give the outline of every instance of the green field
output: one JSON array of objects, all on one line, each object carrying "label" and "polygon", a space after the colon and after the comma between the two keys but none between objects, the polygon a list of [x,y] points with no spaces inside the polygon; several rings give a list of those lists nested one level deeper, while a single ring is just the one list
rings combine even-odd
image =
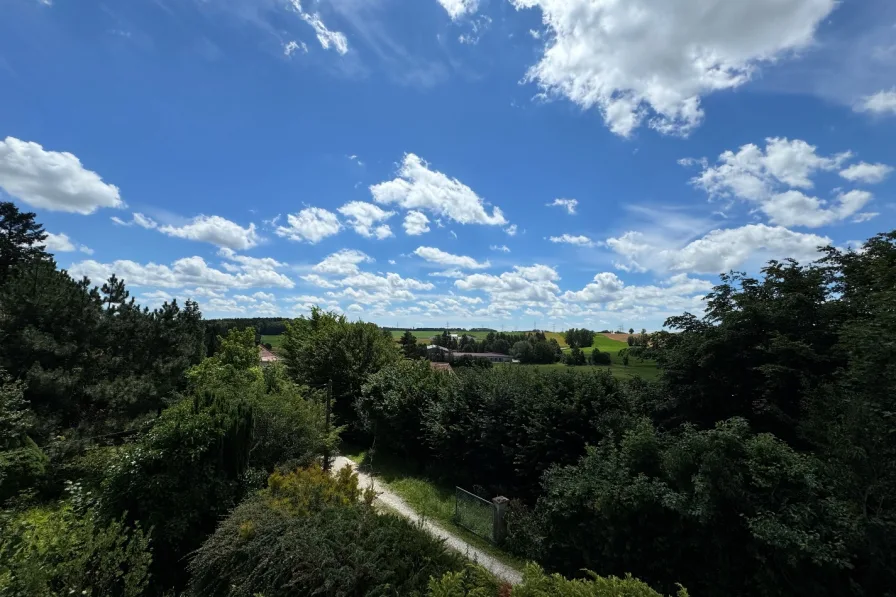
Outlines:
[{"label": "green field", "polygon": [[[410,330],[417,339],[418,343],[424,342],[428,342],[433,336],[442,334],[445,329],[415,329]],[[459,330],[449,330],[449,333],[457,334],[459,336],[464,335],[472,336],[478,340],[483,339],[487,336],[489,332],[478,331],[476,332],[466,332]],[[394,339],[400,339],[404,334],[406,330],[392,330],[391,333]]]},{"label": "green field", "polygon": [[262,335],[261,340],[262,344],[270,343],[273,349],[279,349],[282,345],[283,335]]}]

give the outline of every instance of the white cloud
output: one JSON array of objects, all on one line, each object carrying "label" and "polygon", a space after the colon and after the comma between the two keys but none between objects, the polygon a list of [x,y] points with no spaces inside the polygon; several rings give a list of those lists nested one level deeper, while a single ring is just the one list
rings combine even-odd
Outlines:
[{"label": "white cloud", "polygon": [[347,218],[347,224],[353,228],[358,234],[368,238],[375,237],[380,240],[393,235],[388,225],[375,226],[379,222],[387,220],[394,215],[394,212],[382,210],[379,206],[369,203],[358,201],[354,201],[344,205],[337,210]]},{"label": "white cloud", "polygon": [[[235,223],[220,216],[212,216],[198,215],[190,223],[180,227],[168,225],[159,227],[159,231],[170,236],[209,243],[221,247],[237,250],[245,250],[256,246],[260,240],[254,224],[250,223],[248,228],[244,228]],[[136,224],[138,214],[134,214]]]},{"label": "white cloud", "polygon": [[612,132],[626,137],[652,112],[650,126],[664,133],[685,134],[699,124],[703,118],[700,97],[716,91],[735,88],[749,81],[762,63],[770,63],[812,43],[816,27],[838,4],[833,0],[756,0],[750,3],[722,0],[631,0],[624,2],[597,0],[509,0],[518,9],[539,7],[549,34],[540,62],[530,69],[527,76],[548,93],[563,96],[584,108],[598,107]]},{"label": "white cloud", "polygon": [[101,207],[120,208],[125,206],[117,187],[103,182],[96,172],[85,169],[78,158],[71,153],[44,150],[40,144],[22,141],[12,136],[0,141],[0,186],[10,195],[30,205],[49,210],[78,213],[85,215],[93,213]]},{"label": "white cloud", "polygon": [[855,110],[861,112],[870,112],[876,114],[896,114],[896,88],[889,90],[883,90],[871,95],[865,97],[855,106]]},{"label": "white cloud", "polygon": [[[703,189],[713,198],[736,198],[755,204],[769,219],[770,223],[788,226],[803,226],[814,227],[828,225],[852,216],[872,198],[866,191],[852,191],[838,196],[839,204],[829,207],[826,201],[806,195],[803,191],[814,187],[813,178],[818,172],[839,170],[851,156],[849,151],[829,156],[818,155],[816,147],[800,140],[768,138],[765,150],[753,144],[743,145],[737,152],[727,151],[720,155],[717,165],[712,166],[702,161],[703,171],[692,179],[692,184]],[[860,164],[841,171],[841,176],[850,177],[871,176],[873,171],[880,176],[878,165]]]},{"label": "white cloud", "polygon": [[815,197],[810,197],[797,190],[791,190],[773,196],[761,206],[762,211],[768,216],[771,223],[783,226],[795,226],[818,227],[832,224],[854,215],[872,199],[871,193],[861,190],[852,190],[837,196],[838,203],[831,207],[827,207],[828,203]]},{"label": "white cloud", "polygon": [[438,0],[439,4],[444,8],[452,20],[457,20],[467,15],[474,14],[478,9],[479,0]]},{"label": "white cloud", "polygon": [[287,226],[277,226],[276,235],[295,241],[306,241],[315,244],[325,238],[336,234],[340,231],[341,225],[336,215],[329,211],[318,207],[308,207],[295,214],[287,214]]},{"label": "white cloud", "polygon": [[669,245],[650,239],[642,233],[634,231],[627,232],[618,238],[610,238],[605,242],[609,248],[625,259],[624,266],[635,271],[651,270],[661,272],[676,271],[709,274],[717,274],[749,264],[760,265],[769,259],[780,259],[792,257],[800,261],[808,261],[818,257],[817,247],[830,244],[831,238],[810,234],[797,233],[779,226],[773,227],[762,224],[751,224],[738,228],[713,230],[701,238],[681,246]]},{"label": "white cloud", "polygon": [[284,56],[291,57],[297,50],[301,50],[302,53],[308,53],[308,49],[307,45],[303,42],[298,42],[294,41],[290,41],[284,45]]},{"label": "white cloud", "polygon": [[509,235],[510,236],[515,236],[517,233],[518,228],[516,224],[513,224],[504,229],[505,233]]},{"label": "white cloud", "polygon": [[346,37],[343,33],[328,29],[317,13],[314,14],[302,13],[302,18],[314,28],[317,38],[323,49],[329,49],[332,45],[334,50],[341,55],[345,55],[348,51],[348,45]]},{"label": "white cloud", "polygon": [[412,210],[407,213],[403,223],[403,227],[408,235],[419,235],[431,231],[428,225],[429,221],[426,215],[419,211]]},{"label": "white cloud", "polygon": [[260,268],[258,263],[248,263],[233,273],[218,270],[210,266],[198,255],[175,260],[170,266],[156,263],[141,264],[130,260],[118,260],[111,263],[102,263],[92,260],[83,261],[72,265],[69,271],[73,277],[78,278],[85,275],[95,281],[105,280],[113,273],[130,285],[163,288],[183,288],[187,286],[198,286],[212,288],[230,288],[239,289],[257,287],[274,287],[291,288],[295,285],[290,279],[270,268]]},{"label": "white cloud", "polygon": [[336,284],[321,276],[317,274],[309,274],[302,276],[302,279],[311,284],[323,288],[337,288]]},{"label": "white cloud", "polygon": [[526,306],[538,306],[542,303],[556,301],[559,288],[555,282],[559,277],[555,270],[547,266],[537,264],[530,267],[515,266],[513,271],[503,273],[497,276],[488,274],[474,274],[455,282],[455,286],[462,291],[480,290],[489,294],[493,302],[499,310],[505,311]]},{"label": "white cloud", "polygon": [[482,269],[490,267],[489,261],[482,262],[478,262],[471,257],[451,254],[434,247],[428,247],[420,246],[413,253],[429,262],[447,266],[454,266],[465,269]]},{"label": "white cloud", "polygon": [[271,293],[267,293],[260,291],[258,291],[251,296],[257,300],[268,301],[272,301],[276,300],[276,296]]},{"label": "white cloud", "polygon": [[880,215],[880,212],[865,212],[861,213],[858,213],[852,220],[853,223],[860,223],[868,221]]},{"label": "white cloud", "polygon": [[566,209],[569,214],[572,215],[576,213],[576,208],[579,202],[575,199],[567,199],[557,198],[551,203],[547,204],[547,206],[558,206]]},{"label": "white cloud", "polygon": [[80,251],[81,252],[90,255],[95,251],[84,245],[76,245],[66,234],[62,233],[56,234],[47,232],[44,242],[45,248],[48,252],[55,253]]},{"label": "white cloud", "polygon": [[431,170],[426,162],[416,155],[410,153],[405,155],[397,178],[371,186],[370,190],[376,203],[395,204],[405,209],[414,210],[427,210],[439,216],[444,216],[463,224],[503,225],[507,223],[499,207],[494,207],[491,215],[486,211],[483,200],[468,186],[437,171]]},{"label": "white cloud", "polygon": [[860,182],[868,184],[874,184],[882,182],[893,170],[892,167],[881,163],[871,164],[864,162],[860,162],[846,168],[839,173],[841,177],[853,182]]},{"label": "white cloud", "polygon": [[603,272],[594,276],[593,281],[579,291],[566,291],[562,298],[572,303],[597,304],[610,311],[618,311],[630,309],[634,306],[641,308],[664,309],[671,309],[676,311],[691,310],[702,301],[703,296],[714,286],[711,282],[690,277],[685,274],[673,276],[663,281],[660,285],[628,286],[613,273]]},{"label": "white cloud", "polygon": [[360,271],[359,264],[372,262],[375,260],[361,251],[351,249],[343,249],[328,256],[322,261],[313,267],[314,271],[319,273],[346,276],[358,273]]},{"label": "white cloud", "polygon": [[135,225],[148,229],[154,229],[158,227],[158,223],[141,213],[136,212],[132,214],[132,219],[129,221],[125,221],[115,215],[110,218],[116,225],[126,226],[127,227]]},{"label": "white cloud", "polygon": [[581,246],[592,246],[594,243],[589,237],[581,235],[576,236],[568,234],[562,234],[560,237],[553,236],[548,239],[553,243],[570,244]]},{"label": "white cloud", "polygon": [[427,275],[434,277],[459,278],[464,278],[467,274],[460,270],[455,268],[446,270],[434,272]]},{"label": "white cloud", "polygon": [[396,261],[393,259],[389,259],[388,262],[391,265],[396,265]]},{"label": "white cloud", "polygon": [[508,253],[512,251],[505,245],[491,245],[489,250]]}]

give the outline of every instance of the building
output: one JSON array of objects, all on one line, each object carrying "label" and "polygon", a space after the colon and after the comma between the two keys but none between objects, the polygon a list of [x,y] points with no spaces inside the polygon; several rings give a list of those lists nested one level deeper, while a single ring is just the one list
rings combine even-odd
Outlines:
[{"label": "building", "polygon": [[263,366],[279,361],[281,359],[279,357],[263,346],[259,346],[260,361]]},{"label": "building", "polygon": [[430,362],[431,369],[439,371],[445,371],[453,374],[453,370],[450,364],[445,362]]}]

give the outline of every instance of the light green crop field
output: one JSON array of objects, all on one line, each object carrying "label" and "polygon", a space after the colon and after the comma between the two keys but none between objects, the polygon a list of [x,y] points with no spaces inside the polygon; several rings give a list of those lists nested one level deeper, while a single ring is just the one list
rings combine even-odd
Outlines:
[{"label": "light green crop field", "polygon": [[262,344],[269,343],[271,344],[272,348],[276,349],[282,346],[283,335],[262,335],[261,340]]}]

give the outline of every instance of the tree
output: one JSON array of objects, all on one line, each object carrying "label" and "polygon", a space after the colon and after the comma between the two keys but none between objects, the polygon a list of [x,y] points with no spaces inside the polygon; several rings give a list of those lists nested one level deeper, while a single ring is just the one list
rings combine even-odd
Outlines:
[{"label": "tree", "polygon": [[419,357],[417,338],[411,331],[407,330],[399,340],[399,343],[402,347],[402,351],[405,357],[413,359]]},{"label": "tree", "polygon": [[634,329],[632,328],[630,328],[628,332],[630,336],[634,334]]},{"label": "tree", "polygon": [[398,360],[400,356],[394,342],[384,337],[376,325],[362,322],[350,322],[342,315],[326,312],[314,307],[309,318],[302,317],[287,323],[283,344],[284,361],[290,374],[298,383],[321,389],[331,383],[334,401],[333,410],[340,423],[349,427],[348,431],[359,431],[355,401],[361,394],[361,388],[371,374]]},{"label": "tree", "polygon": [[23,384],[14,380],[0,369],[0,504],[22,491],[34,486],[46,471],[48,458],[29,435],[33,431],[34,419],[33,414],[28,408],[28,403],[23,397]]},{"label": "tree", "polygon": [[22,212],[11,202],[0,202],[0,287],[5,283],[10,274],[10,270],[15,266],[31,260],[49,259],[43,243],[47,236],[42,225],[35,222],[36,213],[28,212]]},{"label": "tree", "polygon": [[180,586],[184,580],[181,559],[199,546],[204,538],[213,531],[217,521],[239,502],[245,490],[243,477],[248,465],[252,434],[252,411],[242,399],[204,393],[185,399],[164,411],[139,441],[121,450],[103,482],[100,508],[106,520],[111,522],[126,514],[128,522],[139,522],[149,529],[154,549],[153,576],[161,580],[163,586]]},{"label": "tree", "polygon": [[592,365],[601,366],[610,366],[612,363],[611,355],[605,352],[601,352],[594,348],[590,356],[590,361]]}]

